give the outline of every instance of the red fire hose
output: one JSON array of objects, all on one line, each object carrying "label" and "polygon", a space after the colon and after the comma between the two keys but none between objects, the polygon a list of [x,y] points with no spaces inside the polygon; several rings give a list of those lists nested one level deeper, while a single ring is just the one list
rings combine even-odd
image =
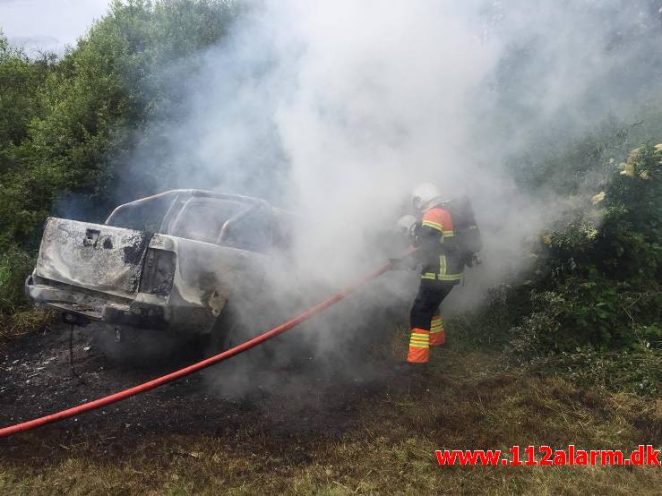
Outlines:
[{"label": "red fire hose", "polygon": [[[0,429],[0,438],[9,436],[45,425],[70,418],[92,410],[98,409],[148,391],[190,375],[250,349],[268,340],[289,330],[345,298],[348,295],[392,268],[394,262],[390,262],[319,303],[313,306],[291,319],[251,339],[225,351],[183,368],[138,385],[104,397],[28,421],[5,427]],[[404,256],[410,255],[414,251],[410,249]]]}]

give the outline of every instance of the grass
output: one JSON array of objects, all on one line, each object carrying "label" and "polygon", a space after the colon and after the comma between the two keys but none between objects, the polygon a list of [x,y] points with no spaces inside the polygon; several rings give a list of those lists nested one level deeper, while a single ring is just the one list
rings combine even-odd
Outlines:
[{"label": "grass", "polygon": [[34,266],[34,258],[27,253],[13,246],[1,246],[2,252],[0,256],[0,350],[11,340],[29,333],[42,329],[55,319],[54,312],[33,308],[24,295],[24,281]]},{"label": "grass", "polygon": [[[422,388],[406,389],[391,385],[357,405],[356,422],[338,434],[330,432],[277,434],[248,422],[232,435],[172,435],[167,432],[146,436],[113,455],[105,451],[113,442],[100,437],[51,442],[47,449],[38,431],[23,438],[20,442],[35,446],[35,456],[18,459],[0,454],[0,493],[4,495],[25,494],[142,494],[163,495],[198,494],[310,494],[333,495],[362,494],[608,494],[658,494],[662,483],[662,470],[642,467],[464,467],[440,468],[436,463],[433,450],[443,448],[508,449],[511,445],[546,444],[558,449],[572,443],[581,448],[631,449],[640,444],[662,445],[662,399],[578,387],[563,378],[531,374],[527,369],[509,368],[498,351],[472,351],[456,341],[443,350],[436,350]],[[405,347],[401,335],[393,341],[392,352],[401,353]]]},{"label": "grass", "polygon": [[644,396],[659,397],[662,393],[662,349],[653,349],[641,347],[635,350],[609,351],[600,351],[589,348],[581,348],[572,353],[563,353],[536,358],[528,363],[530,369],[542,374],[554,374],[563,376],[573,383],[586,387],[621,392],[629,392]]},{"label": "grass", "polygon": [[9,341],[44,328],[55,320],[55,313],[50,311],[34,308],[20,309],[10,315],[4,315],[0,314],[0,351]]}]

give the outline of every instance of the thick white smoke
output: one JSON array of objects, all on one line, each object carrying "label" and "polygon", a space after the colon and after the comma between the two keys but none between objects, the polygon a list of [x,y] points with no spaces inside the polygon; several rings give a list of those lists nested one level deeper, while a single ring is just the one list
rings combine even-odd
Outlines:
[{"label": "thick white smoke", "polygon": [[[253,7],[252,14],[235,28],[232,38],[205,54],[198,79],[186,82],[191,88],[186,121],[164,124],[170,166],[177,177],[170,185],[212,184],[222,189],[265,196],[302,215],[305,222],[305,235],[299,238],[297,257],[300,268],[310,275],[337,284],[380,261],[361,257],[372,232],[392,226],[411,188],[421,181],[435,181],[449,197],[464,191],[475,169],[466,145],[469,139],[467,114],[469,91],[477,88],[498,62],[498,45],[482,40],[478,2],[445,2],[369,1],[311,2],[289,1],[262,3]],[[141,163],[154,152],[147,146],[138,152],[136,163]]]},{"label": "thick white smoke", "polygon": [[468,90],[478,85],[496,64],[496,50],[479,39],[476,27],[471,25],[471,7],[451,2],[376,2],[343,2],[318,3],[289,2],[286,7],[287,17],[298,22],[290,24],[281,36],[302,47],[296,66],[296,83],[291,94],[279,104],[275,119],[285,152],[291,165],[292,195],[300,209],[315,218],[312,231],[300,256],[314,267],[320,255],[326,272],[343,278],[356,272],[358,265],[351,262],[362,251],[365,233],[393,222],[395,210],[414,185],[423,181],[435,181],[449,196],[462,191],[470,168],[463,145],[467,141],[466,112]]},{"label": "thick white smoke", "polygon": [[[530,242],[555,223],[577,199],[562,192],[524,191],[507,166],[512,157],[544,155],[582,135],[612,114],[627,120],[638,111],[633,103],[660,95],[661,33],[656,0],[467,0],[363,0],[265,0],[251,3],[219,46],[163,70],[159,77],[172,80],[175,94],[185,96],[165,117],[157,117],[148,127],[127,169],[125,187],[144,194],[175,187],[199,187],[262,197],[301,216],[295,247],[295,268],[273,261],[271,275],[282,289],[273,297],[296,310],[293,295],[340,287],[383,262],[391,246],[380,246],[378,232],[391,228],[407,205],[409,191],[419,182],[435,182],[449,199],[465,193],[472,199],[485,244],[482,265],[469,271],[466,286],[455,289],[442,307],[445,314],[481,303],[487,289],[506,280],[529,264]],[[392,294],[401,289],[411,301],[417,277],[391,273],[356,297],[327,312],[309,328],[292,334],[294,343],[279,343],[271,356],[255,356],[262,366],[289,354],[315,354],[317,370],[353,378],[371,374],[356,367],[371,361],[355,359],[337,344],[355,338],[374,347],[388,340],[383,330],[407,315],[406,304],[394,308]],[[259,379],[235,360],[219,373],[219,384],[226,393],[249,390]],[[296,379],[272,376],[268,373],[259,381],[300,397]],[[589,181],[578,189],[584,197],[598,192]],[[251,299],[243,302],[247,313],[262,313]],[[295,344],[311,339],[315,346],[299,352]]]},{"label": "thick white smoke", "polygon": [[466,192],[472,198],[486,243],[483,266],[469,275],[470,285],[457,293],[471,294],[471,288],[483,288],[502,280],[512,269],[525,265],[526,244],[560,216],[562,197],[535,198],[518,188],[503,166],[508,157],[526,150],[544,149],[580,134],[610,114],[629,115],[633,100],[654,94],[661,29],[653,1],[536,0],[406,1],[337,1],[269,0],[255,3],[225,41],[202,55],[198,74],[177,83],[186,86],[185,117],[154,124],[151,133],[159,135],[157,151],[151,139],[138,150],[134,162],[139,170],[155,156],[165,158],[154,170],[167,171],[163,187],[207,187],[262,196],[303,216],[306,234],[297,240],[298,267],[310,277],[337,286],[380,261],[370,258],[373,231],[390,226],[412,187],[421,181],[435,181],[449,198]]}]

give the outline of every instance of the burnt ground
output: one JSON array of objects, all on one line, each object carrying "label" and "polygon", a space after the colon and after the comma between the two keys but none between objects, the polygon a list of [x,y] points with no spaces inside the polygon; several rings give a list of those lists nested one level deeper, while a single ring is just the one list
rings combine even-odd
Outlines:
[{"label": "burnt ground", "polygon": [[[218,437],[232,436],[240,429],[248,425],[254,430],[269,434],[275,442],[294,435],[298,438],[326,436],[334,437],[353,427],[356,403],[390,390],[394,376],[392,363],[385,361],[380,364],[371,363],[370,371],[363,371],[362,377],[349,377],[316,367],[308,356],[280,370],[269,370],[267,378],[252,370],[250,380],[244,377],[239,390],[223,388],[224,372],[233,381],[232,361],[114,405],[7,440],[0,440],[3,454],[11,453],[12,458],[35,455],[33,442],[24,442],[32,436],[37,437],[45,444],[61,445],[85,439],[98,445],[101,455],[119,455],[144,439],[157,435],[206,435]],[[93,327],[75,328],[73,335],[73,370],[70,364],[70,327],[64,323],[18,340],[0,355],[0,425],[9,425],[101,397],[148,380],[200,359],[202,355],[187,349],[183,356],[166,363],[126,363],[110,360],[92,339]]]},{"label": "burnt ground", "polygon": [[[368,367],[347,369],[347,363],[328,364],[302,356],[298,363],[262,375],[250,372],[233,359],[215,369],[82,416],[0,440],[0,495],[46,494],[251,494],[492,494],[660,494],[662,471],[658,468],[608,467],[438,467],[433,450],[458,448],[507,449],[513,445],[548,445],[560,448],[572,443],[582,448],[632,449],[640,444],[662,444],[662,400],[581,388],[558,377],[536,376],[527,371],[509,368],[499,352],[476,351],[461,342],[459,329],[451,328],[448,348],[435,351],[425,376],[412,388],[393,367],[393,357],[402,356],[406,339],[398,334],[378,353],[363,358]],[[0,425],[7,425],[115,392],[168,371],[184,363],[135,367],[109,361],[91,341],[92,328],[75,332],[74,346],[76,377],[69,367],[68,328],[60,326],[10,342],[0,356]],[[238,392],[224,387],[229,378],[237,385],[237,372],[252,385]]]}]

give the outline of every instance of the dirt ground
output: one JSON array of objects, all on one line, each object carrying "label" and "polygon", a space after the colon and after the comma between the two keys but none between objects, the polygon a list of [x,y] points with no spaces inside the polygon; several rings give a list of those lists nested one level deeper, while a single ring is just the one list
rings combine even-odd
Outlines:
[{"label": "dirt ground", "polygon": [[[145,436],[164,434],[227,436],[246,424],[258,426],[277,435],[330,433],[342,431],[352,423],[353,405],[383,389],[392,373],[387,362],[372,368],[371,379],[359,378],[339,380],[337,376],[329,376],[327,368],[322,374],[304,358],[297,366],[293,381],[291,367],[272,372],[268,382],[258,375],[252,376],[251,385],[243,384],[240,392],[222,388],[223,372],[233,372],[229,363],[99,411],[39,431],[39,436],[63,439],[100,435],[105,439],[122,439],[121,443],[109,443],[109,449],[120,449]],[[70,327],[65,325],[57,325],[38,334],[27,336],[11,345],[0,360],[0,424],[11,424],[87,401],[145,381],[201,358],[189,351],[184,355],[165,364],[129,364],[108,359],[91,338],[94,328],[75,328],[70,356]],[[9,451],[20,452],[26,445],[9,443]]]},{"label": "dirt ground", "polygon": [[[270,374],[268,380],[255,375],[248,394],[230,395],[217,387],[223,379],[223,370],[213,370],[77,418],[0,441],[0,494],[356,494],[578,494],[629,493],[658,494],[662,481],[660,468],[497,467],[438,467],[433,450],[441,448],[507,448],[514,444],[547,444],[560,447],[573,443],[586,448],[631,448],[640,443],[662,445],[662,401],[582,390],[555,378],[535,377],[507,367],[498,353],[473,352],[451,342],[447,349],[436,350],[425,376],[414,381],[405,380],[391,358],[404,351],[404,335],[396,335],[384,354],[357,376],[313,364]],[[111,393],[168,371],[174,366],[130,367],[109,362],[91,342],[89,330],[74,332],[74,371],[69,365],[69,329],[61,326],[11,342],[0,357],[0,424],[7,425]]]}]

